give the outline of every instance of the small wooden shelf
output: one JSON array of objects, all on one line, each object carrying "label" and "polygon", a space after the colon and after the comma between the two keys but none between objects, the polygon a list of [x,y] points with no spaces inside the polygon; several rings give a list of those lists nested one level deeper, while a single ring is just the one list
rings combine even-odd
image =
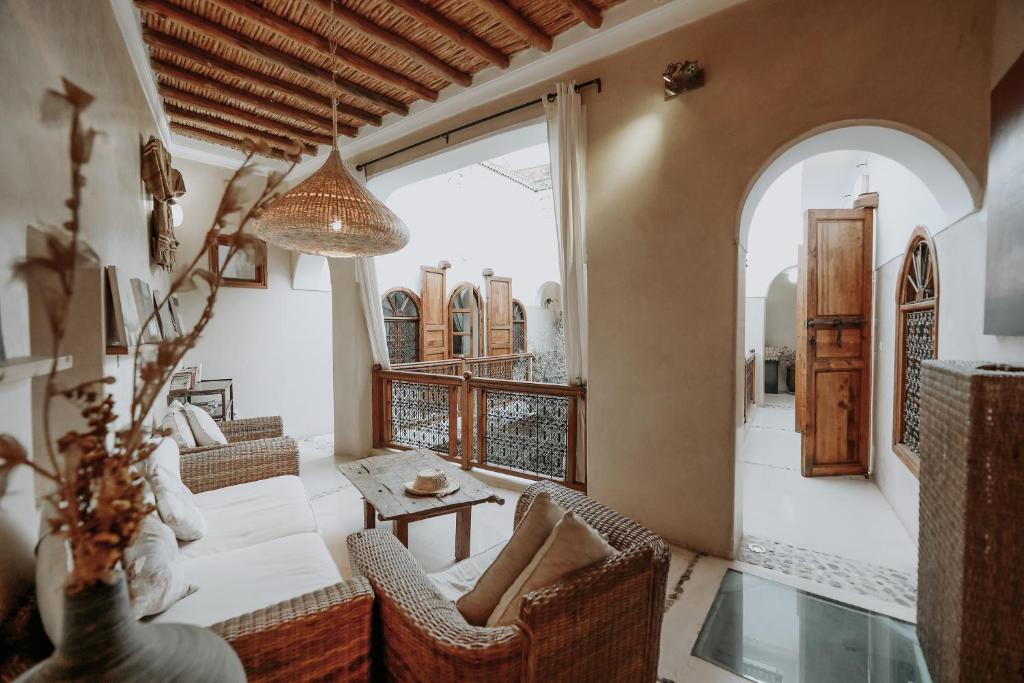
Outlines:
[{"label": "small wooden shelf", "polygon": [[[27,356],[13,358],[0,363],[0,383],[8,383],[28,379],[32,377],[46,375],[50,370],[52,359],[44,356]],[[72,355],[58,357],[58,370],[66,370],[72,367],[73,362]]]}]

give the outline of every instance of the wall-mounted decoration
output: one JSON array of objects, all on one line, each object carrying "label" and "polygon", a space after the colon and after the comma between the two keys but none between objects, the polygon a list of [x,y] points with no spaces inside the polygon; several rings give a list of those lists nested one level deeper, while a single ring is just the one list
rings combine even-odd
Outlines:
[{"label": "wall-mounted decoration", "polygon": [[184,327],[181,319],[179,301],[177,295],[171,295],[168,300],[169,313],[172,326],[175,332],[175,337],[180,337],[184,335]]},{"label": "wall-mounted decoration", "polygon": [[138,278],[131,278],[132,291],[135,302],[140,324],[146,323],[141,333],[141,343],[156,343],[161,341],[161,334],[158,322],[154,313],[155,309],[153,297],[148,283]]},{"label": "wall-mounted decoration", "polygon": [[172,317],[169,302],[165,302],[161,305],[163,298],[161,294],[157,289],[153,291],[154,306],[156,309],[156,315],[159,325],[161,331],[161,335],[164,340],[169,340],[174,339],[180,336],[180,332],[176,331],[172,323]]},{"label": "wall-mounted decoration", "polygon": [[[266,244],[261,241],[261,246],[253,253],[243,250],[238,250],[227,265],[223,273],[222,287],[234,287],[267,288],[267,253]],[[211,271],[218,272],[223,268],[233,240],[232,234],[225,235],[218,235],[217,242],[211,248],[209,256],[209,266]]]},{"label": "wall-mounted decoration", "polygon": [[157,137],[151,136],[144,146],[142,153],[142,174],[145,187],[153,197],[154,207],[150,228],[151,236],[151,255],[153,262],[166,270],[171,270],[174,265],[178,242],[174,235],[174,225],[171,207],[177,198],[183,195],[186,190],[181,174],[171,166],[171,156]]},{"label": "wall-mounted decoration", "polygon": [[126,354],[131,341],[125,319],[125,313],[116,266],[105,266],[105,320],[106,350],[107,354]]},{"label": "wall-mounted decoration", "polygon": [[989,159],[988,184],[986,201],[988,216],[984,334],[1024,336],[1024,252],[1024,57],[1020,57],[992,91],[991,120],[992,138]]},{"label": "wall-mounted decoration", "polygon": [[685,61],[685,62],[669,64],[663,74],[665,100],[671,98],[682,93],[704,87],[705,77],[704,69],[700,67],[697,61]]}]

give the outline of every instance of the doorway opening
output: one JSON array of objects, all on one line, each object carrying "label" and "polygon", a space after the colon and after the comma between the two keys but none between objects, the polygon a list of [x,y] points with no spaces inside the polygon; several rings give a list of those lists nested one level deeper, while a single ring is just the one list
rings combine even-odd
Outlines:
[{"label": "doorway opening", "polygon": [[741,216],[740,245],[744,288],[738,305],[744,332],[742,349],[754,387],[746,387],[745,420],[738,448],[738,494],[742,501],[743,530],[737,559],[910,609],[916,602],[918,479],[892,442],[894,417],[905,409],[899,388],[894,392],[899,357],[912,369],[937,348],[937,326],[914,329],[917,357],[902,356],[907,331],[897,301],[907,249],[916,233],[938,232],[975,209],[975,195],[950,161],[928,142],[904,132],[878,126],[848,126],[810,137],[785,150],[754,182]]}]

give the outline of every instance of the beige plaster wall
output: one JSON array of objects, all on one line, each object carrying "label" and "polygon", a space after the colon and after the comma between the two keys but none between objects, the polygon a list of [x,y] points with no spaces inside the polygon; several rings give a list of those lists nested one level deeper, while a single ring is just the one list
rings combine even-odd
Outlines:
[{"label": "beige plaster wall", "polygon": [[[921,132],[953,157],[955,164],[980,181],[985,175],[988,133],[988,95],[991,72],[992,5],[986,0],[869,0],[853,3],[837,0],[753,0],[564,75],[580,81],[600,76],[605,92],[586,95],[588,126],[588,267],[590,288],[589,493],[663,534],[670,541],[731,557],[735,538],[735,443],[739,412],[735,389],[743,353],[737,337],[737,225],[745,193],[762,168],[790,142],[841,121],[885,121]],[[697,57],[707,69],[707,87],[665,102],[659,75],[667,63]],[[466,112],[393,144],[393,148],[548,91],[548,82]],[[672,311],[666,312],[664,297],[672,297]],[[389,150],[368,150],[364,159]]]}]

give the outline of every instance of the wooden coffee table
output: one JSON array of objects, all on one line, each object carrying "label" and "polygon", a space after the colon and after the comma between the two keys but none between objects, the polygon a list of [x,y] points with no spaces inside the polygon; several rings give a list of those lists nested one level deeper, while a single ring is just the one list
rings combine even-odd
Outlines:
[{"label": "wooden coffee table", "polygon": [[[375,519],[394,522],[394,532],[400,542],[408,548],[408,526],[411,522],[451,513],[456,515],[455,561],[464,560],[470,553],[471,515],[473,505],[490,502],[503,505],[505,501],[482,483],[455,465],[443,459],[428,449],[419,449],[393,454],[373,456],[337,466],[362,494],[364,501],[364,528],[375,528]],[[461,485],[458,490],[444,497],[411,495],[405,491],[405,482],[414,481],[417,472],[427,468],[439,468],[445,471],[450,481],[457,481]]]}]

